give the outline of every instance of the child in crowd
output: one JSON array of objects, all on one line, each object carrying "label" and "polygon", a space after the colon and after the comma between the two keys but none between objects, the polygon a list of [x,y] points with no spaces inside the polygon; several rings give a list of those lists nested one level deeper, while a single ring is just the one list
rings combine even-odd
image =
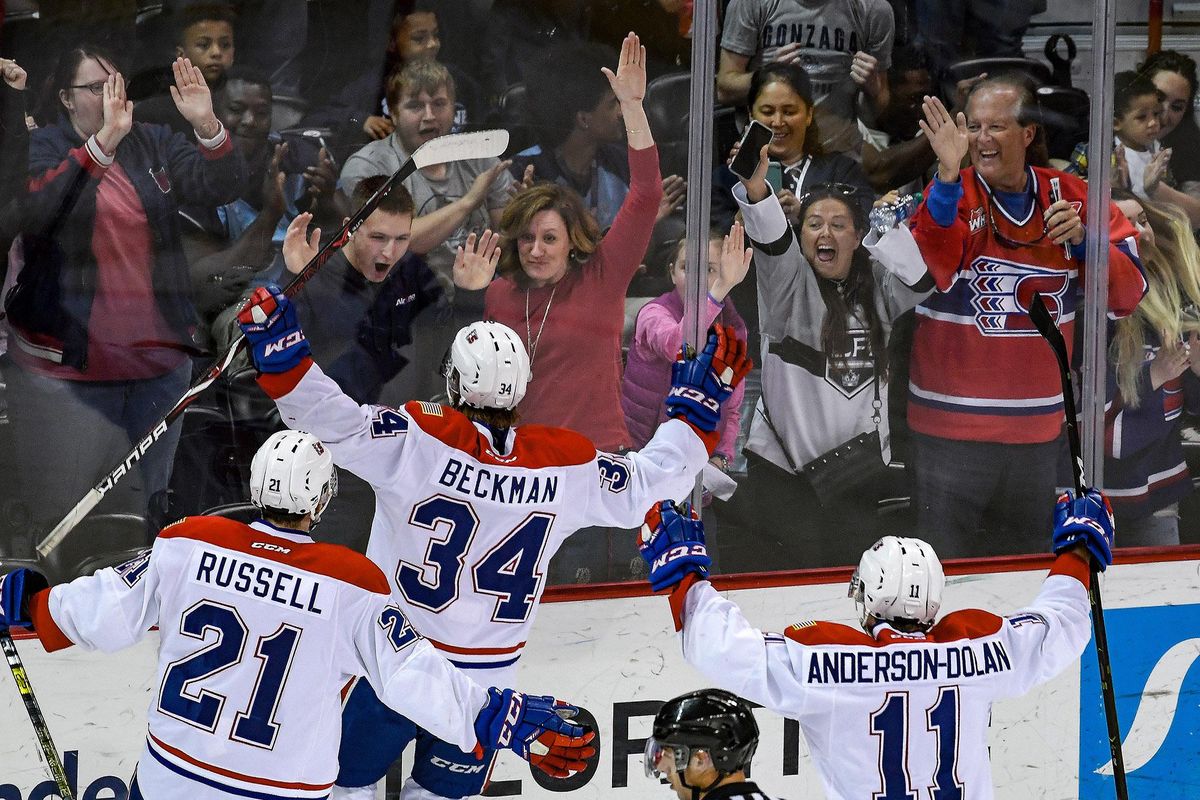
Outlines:
[{"label": "child in crowd", "polygon": [[[232,7],[224,4],[190,6],[182,10],[176,28],[175,57],[187,57],[199,68],[210,90],[215,91],[223,86],[226,74],[233,65],[235,56],[234,29],[236,13]],[[190,137],[193,132],[177,110],[166,82],[144,88],[136,86],[130,92],[136,102],[134,113],[135,120],[146,123],[166,125]],[[169,68],[163,75],[170,76]],[[140,77],[138,83],[146,85]]]}]

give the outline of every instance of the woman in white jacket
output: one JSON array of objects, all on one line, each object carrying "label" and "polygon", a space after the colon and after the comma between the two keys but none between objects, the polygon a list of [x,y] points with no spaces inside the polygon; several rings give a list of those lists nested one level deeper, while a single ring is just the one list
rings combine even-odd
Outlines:
[{"label": "woman in white jacket", "polygon": [[908,229],[902,225],[882,235],[871,232],[853,186],[819,183],[800,198],[800,225],[793,229],[765,179],[767,160],[764,152],[756,172],[733,189],[755,250],[762,349],[762,394],[753,416],[748,440],[749,472],[746,488],[754,515],[752,527],[772,553],[779,553],[779,566],[802,567],[852,563],[864,546],[877,538],[873,518],[880,487],[870,486],[846,497],[817,496],[803,472],[804,465],[854,437],[879,430],[881,464],[890,459],[887,411],[888,339],[893,321],[935,288]]}]

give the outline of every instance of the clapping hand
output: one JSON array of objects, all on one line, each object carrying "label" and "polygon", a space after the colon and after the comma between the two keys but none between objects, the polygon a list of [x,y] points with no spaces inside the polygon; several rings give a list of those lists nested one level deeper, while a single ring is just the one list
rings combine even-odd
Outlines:
[{"label": "clapping hand", "polygon": [[963,159],[967,155],[969,147],[966,116],[962,111],[953,116],[937,97],[925,96],[922,107],[926,119],[918,121],[920,128],[924,133],[938,159],[938,178],[944,182],[951,183],[957,181]]},{"label": "clapping hand", "polygon": [[663,178],[662,182],[663,194],[661,198],[655,220],[656,224],[663,219],[669,216],[676,210],[681,208],[686,198],[687,183],[685,179],[677,175],[670,175]]},{"label": "clapping hand", "polygon": [[201,138],[210,140],[220,132],[220,123],[213,112],[211,93],[201,70],[185,57],[179,57],[172,63],[174,83],[170,88],[171,95],[179,112]]},{"label": "clapping hand", "polygon": [[474,291],[487,288],[494,276],[501,253],[500,245],[501,237],[499,233],[494,233],[490,230],[486,230],[478,238],[474,232],[469,234],[464,245],[460,245],[457,249],[452,271],[455,286],[461,289]]},{"label": "clapping hand", "polygon": [[1146,195],[1152,197],[1157,191],[1162,181],[1166,176],[1172,152],[1172,148],[1163,148],[1151,158],[1144,171],[1143,186]]}]

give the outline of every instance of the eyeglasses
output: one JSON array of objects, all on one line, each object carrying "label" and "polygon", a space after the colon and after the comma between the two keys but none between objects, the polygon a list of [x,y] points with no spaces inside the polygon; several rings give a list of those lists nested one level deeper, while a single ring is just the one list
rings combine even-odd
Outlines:
[{"label": "eyeglasses", "polygon": [[70,85],[66,88],[75,89],[85,89],[95,96],[102,96],[105,84],[107,83],[107,80],[99,80],[87,84],[77,85]]}]

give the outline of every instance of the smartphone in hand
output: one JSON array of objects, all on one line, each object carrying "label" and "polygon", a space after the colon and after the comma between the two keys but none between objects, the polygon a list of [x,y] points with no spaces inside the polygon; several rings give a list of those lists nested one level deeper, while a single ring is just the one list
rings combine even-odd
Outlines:
[{"label": "smartphone in hand", "polygon": [[741,138],[737,154],[730,165],[730,170],[736,175],[744,180],[749,180],[758,166],[761,148],[770,142],[773,133],[769,127],[755,120],[751,120]]}]

